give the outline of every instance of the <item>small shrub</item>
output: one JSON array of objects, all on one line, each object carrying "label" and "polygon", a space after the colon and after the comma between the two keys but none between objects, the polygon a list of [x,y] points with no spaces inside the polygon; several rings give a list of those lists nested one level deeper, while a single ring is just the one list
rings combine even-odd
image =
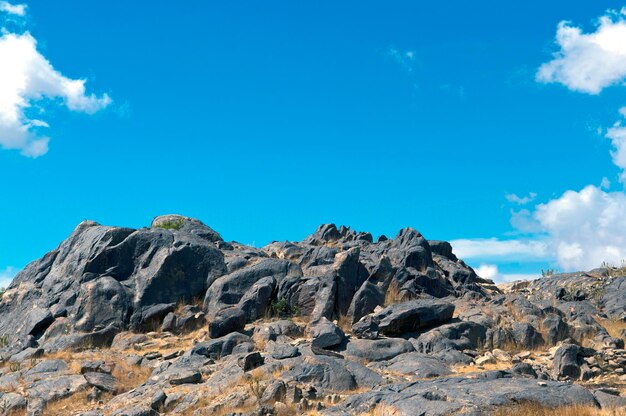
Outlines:
[{"label": "small shrub", "polygon": [[282,297],[271,304],[269,309],[269,313],[271,317],[284,317],[297,316],[301,313],[298,307],[291,307],[287,301],[284,297]]},{"label": "small shrub", "polygon": [[7,347],[9,342],[8,341],[8,336],[6,335],[2,335],[4,336],[0,336],[0,348],[2,348]]},{"label": "small shrub", "polygon": [[552,268],[545,269],[547,270],[542,269],[541,272],[542,277],[548,277],[554,275],[556,272],[556,270]]},{"label": "small shrub", "polygon": [[184,220],[181,218],[176,218],[178,219],[174,219],[161,222],[157,225],[156,224],[155,228],[160,228],[172,230],[180,230],[184,225]]},{"label": "small shrub", "polygon": [[19,371],[21,368],[21,363],[17,362],[12,362],[14,363],[10,363],[10,371],[13,372]]}]

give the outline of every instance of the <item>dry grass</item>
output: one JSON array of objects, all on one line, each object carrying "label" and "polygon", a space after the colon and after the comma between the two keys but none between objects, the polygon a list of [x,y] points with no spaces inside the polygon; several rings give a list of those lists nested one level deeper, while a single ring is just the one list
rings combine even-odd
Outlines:
[{"label": "dry grass", "polygon": [[121,393],[129,391],[133,389],[147,381],[152,371],[150,368],[134,366],[129,365],[128,363],[122,360],[115,362],[115,367],[112,374],[118,381],[117,386],[118,393]]},{"label": "dry grass", "polygon": [[622,334],[626,334],[626,321],[621,320],[617,319],[608,319],[596,317],[596,321],[603,327],[605,328],[611,337],[622,339],[626,339],[626,337]]},{"label": "dry grass", "polygon": [[95,350],[97,351],[81,352],[59,351],[45,356],[46,359],[61,359],[68,363],[70,371],[76,374],[80,374],[81,361],[92,361],[101,360],[111,364],[113,367],[112,375],[118,380],[118,394],[131,390],[144,383],[149,377],[152,371],[150,368],[140,367],[128,364],[125,360],[125,354],[114,354],[109,350]]},{"label": "dry grass", "polygon": [[400,302],[402,300],[402,296],[400,292],[400,288],[396,280],[392,280],[385,294],[384,307]]},{"label": "dry grass", "polygon": [[494,364],[488,363],[481,366],[473,365],[464,365],[454,366],[450,369],[456,374],[464,374],[477,373],[496,370],[506,370],[512,367],[512,362],[499,362],[499,361]]},{"label": "dry grass", "polygon": [[338,319],[337,320],[337,325],[345,334],[351,333],[352,327],[351,319],[348,316],[344,315],[340,315]]},{"label": "dry grass", "polygon": [[578,405],[556,408],[545,407],[535,403],[526,403],[520,405],[503,407],[497,410],[492,414],[495,416],[622,416],[626,415],[626,409],[605,410],[601,410],[591,406]]},{"label": "dry grass", "polygon": [[189,305],[198,307],[198,308],[202,309],[204,305],[204,301],[203,297],[199,296],[198,297],[194,297],[191,301],[186,301],[182,300],[178,302],[177,303],[176,308],[174,312],[179,316],[182,312],[184,307]]},{"label": "dry grass", "polygon": [[[244,374],[239,378],[218,394],[212,394],[208,392],[197,402],[181,414],[186,415],[196,415],[222,415],[235,413],[239,412],[244,413],[249,412],[258,408],[258,400],[264,391],[267,384],[274,380],[278,379],[287,368],[281,366],[270,373],[261,367]],[[250,397],[243,406],[234,407],[226,406],[217,410],[212,406],[219,402],[226,397],[235,392],[246,392]],[[211,413],[204,408],[211,407]]]},{"label": "dry grass", "polygon": [[[73,395],[57,401],[51,402],[46,406],[44,413],[45,415],[54,416],[61,416],[77,414],[91,409],[94,407],[94,403],[90,402],[87,397],[88,393],[87,390]],[[103,394],[99,400],[107,401],[113,396],[109,394]]]}]

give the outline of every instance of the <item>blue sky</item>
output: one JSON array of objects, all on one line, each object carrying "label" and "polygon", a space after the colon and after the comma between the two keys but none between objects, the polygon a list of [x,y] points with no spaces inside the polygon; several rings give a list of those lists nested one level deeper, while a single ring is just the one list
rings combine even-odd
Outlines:
[{"label": "blue sky", "polygon": [[[31,71],[27,65],[48,61],[50,76],[45,91],[35,82],[18,92],[25,102],[15,123],[0,129],[0,277],[5,279],[61,242],[82,219],[92,219],[104,224],[142,227],[158,214],[179,213],[201,219],[229,239],[259,246],[276,239],[301,240],[321,223],[332,222],[379,234],[394,235],[401,227],[413,226],[430,239],[454,240],[470,264],[499,280],[538,273],[541,268],[571,269],[626,258],[626,244],[620,237],[570,232],[554,218],[565,218],[573,228],[595,229],[597,217],[620,218],[626,209],[620,176],[624,166],[612,156],[622,142],[607,137],[608,129],[621,119],[619,109],[625,105],[621,49],[594,56],[585,37],[599,30],[601,16],[620,26],[622,3],[597,1],[451,2],[327,2],[151,2],[34,0],[18,11],[7,6],[0,15],[4,41],[13,36],[36,55],[14,71]],[[610,73],[597,69],[582,81],[574,79],[580,59],[606,60]],[[560,29],[581,28],[573,52],[556,42],[557,24],[571,21]],[[0,70],[0,116],[3,96],[16,84],[1,81],[13,72]],[[551,67],[538,79],[538,70],[560,56],[568,67]],[[0,49],[0,65],[12,68],[17,61],[5,50]],[[589,254],[584,263],[572,261],[577,248]],[[618,30],[611,39],[626,40]],[[585,245],[599,239],[599,247]],[[85,91],[68,88],[80,84]]]}]

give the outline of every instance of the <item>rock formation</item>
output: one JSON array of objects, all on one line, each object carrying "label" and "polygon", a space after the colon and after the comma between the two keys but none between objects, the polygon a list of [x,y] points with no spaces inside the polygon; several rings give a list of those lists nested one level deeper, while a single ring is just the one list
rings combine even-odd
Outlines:
[{"label": "rock formation", "polygon": [[625,406],[626,277],[619,271],[601,268],[587,273],[563,274],[497,288],[455,256],[448,242],[427,240],[413,228],[404,228],[392,239],[381,236],[374,242],[372,235],[327,223],[301,242],[274,242],[261,249],[223,240],[218,233],[198,220],[175,215],[157,217],[148,228],[134,229],[103,226],[91,221],[82,222],[60,246],[20,271],[0,300],[0,414],[59,414],[106,415],[209,414],[305,414],[310,411],[331,415],[372,414],[377,408],[394,415],[485,414],[498,407],[533,402],[549,407],[577,405],[614,409]]}]

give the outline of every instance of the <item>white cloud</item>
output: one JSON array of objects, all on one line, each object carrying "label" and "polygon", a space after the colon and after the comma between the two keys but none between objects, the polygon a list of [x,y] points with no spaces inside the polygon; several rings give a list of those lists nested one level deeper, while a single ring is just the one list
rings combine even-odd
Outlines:
[{"label": "white cloud", "polygon": [[0,76],[0,146],[6,149],[18,149],[24,156],[35,157],[43,155],[48,151],[49,138],[40,134],[41,130],[48,127],[47,122],[31,117],[31,113],[44,112],[44,105],[54,100],[59,100],[70,110],[92,114],[108,106],[112,102],[107,93],[100,97],[86,93],[85,80],[67,78],[57,71],[44,56],[38,52],[36,39],[27,32],[21,34],[9,33],[5,30],[0,38]]},{"label": "white cloud", "polygon": [[533,214],[530,210],[526,209],[520,209],[519,211],[511,210],[511,216],[510,223],[515,229],[524,233],[541,233],[542,229],[541,224],[534,218]]},{"label": "white cloud", "polygon": [[482,263],[479,267],[475,269],[476,274],[481,277],[485,279],[494,279],[498,274],[498,269],[497,265],[486,264]]},{"label": "white cloud", "polygon": [[514,261],[544,260],[550,258],[550,253],[548,245],[545,241],[537,240],[502,240],[493,238],[487,239],[460,239],[451,241],[455,254],[463,259],[501,260]]},{"label": "white cloud", "polygon": [[521,205],[524,205],[528,203],[533,201],[536,198],[537,194],[533,192],[530,192],[528,196],[520,197],[515,194],[506,194],[505,197],[507,201]]},{"label": "white cloud", "polygon": [[531,280],[540,277],[540,274],[512,274],[500,273],[497,265],[491,264],[486,264],[482,263],[475,271],[481,278],[492,280],[497,283],[510,282],[522,280]]},{"label": "white cloud", "polygon": [[606,87],[620,83],[626,78],[626,23],[624,19],[626,8],[618,12],[610,11],[599,19],[599,23],[595,32],[585,33],[578,27],[572,26],[570,22],[560,22],[557,29],[556,42],[561,49],[554,54],[554,59],[542,65],[536,75],[538,81],[546,83],[560,83],[572,90],[592,94],[598,94]]},{"label": "white cloud", "polygon": [[534,215],[549,236],[550,242],[559,264],[565,270],[585,270],[598,267],[605,261],[610,263],[619,264],[621,260],[626,259],[626,194],[622,192],[606,192],[596,186],[588,185],[580,191],[567,191],[562,196],[547,203],[538,205]]},{"label": "white cloud", "polygon": [[22,17],[25,16],[26,12],[27,5],[23,4],[18,4],[14,5],[6,1],[0,1],[0,12],[4,12],[10,14]]},{"label": "white cloud", "polygon": [[6,288],[11,282],[17,273],[17,270],[14,268],[9,266],[3,270],[0,270],[0,288]]}]

